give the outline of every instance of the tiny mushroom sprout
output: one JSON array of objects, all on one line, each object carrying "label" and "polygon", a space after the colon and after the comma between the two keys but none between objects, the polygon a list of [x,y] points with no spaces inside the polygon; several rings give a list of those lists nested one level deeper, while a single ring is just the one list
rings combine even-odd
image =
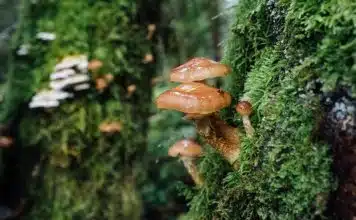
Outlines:
[{"label": "tiny mushroom sprout", "polygon": [[214,113],[230,105],[231,103],[231,98],[230,94],[221,90],[202,83],[193,82],[189,83],[185,83],[163,93],[156,99],[156,104],[159,109],[171,109],[189,114],[187,116],[195,122],[198,133],[204,137],[207,142],[219,152],[232,164],[236,161],[239,153],[239,141],[237,128],[232,127],[227,124],[218,117]]},{"label": "tiny mushroom sprout", "polygon": [[99,70],[103,65],[102,61],[95,59],[93,60],[91,60],[88,65],[88,70],[95,72]]},{"label": "tiny mushroom sprout", "polygon": [[118,121],[115,121],[111,122],[104,122],[99,125],[99,130],[103,133],[110,134],[119,133],[122,129],[122,124]]},{"label": "tiny mushroom sprout", "polygon": [[156,25],[154,24],[150,24],[147,26],[148,32],[147,37],[145,37],[149,40],[151,40],[155,31],[156,31]]},{"label": "tiny mushroom sprout", "polygon": [[240,101],[236,106],[236,110],[242,117],[243,123],[246,133],[248,137],[252,137],[254,133],[254,129],[251,124],[249,117],[251,115],[252,111],[252,106],[250,102],[246,101]]},{"label": "tiny mushroom sprout", "polygon": [[221,77],[228,75],[231,71],[231,68],[228,66],[209,59],[201,57],[197,57],[192,59],[185,63],[173,69],[170,74],[170,81],[175,82],[183,82],[181,83],[192,82],[203,81],[210,78]]},{"label": "tiny mushroom sprout", "polygon": [[132,84],[128,86],[127,89],[127,96],[128,98],[132,96],[135,91],[136,91],[137,87],[135,84]]},{"label": "tiny mushroom sprout", "polygon": [[202,149],[200,145],[193,141],[188,139],[184,139],[177,142],[172,146],[170,148],[168,152],[168,156],[175,157],[179,156],[183,163],[185,167],[191,176],[194,181],[198,186],[202,186],[203,184],[203,180],[198,171],[195,163],[195,159],[200,156],[201,156],[202,152]]},{"label": "tiny mushroom sprout", "polygon": [[6,148],[10,147],[13,143],[13,139],[10,137],[4,136],[0,136],[0,148]]},{"label": "tiny mushroom sprout", "polygon": [[154,57],[153,54],[149,53],[146,53],[143,59],[143,63],[147,64],[148,63],[152,63],[154,61]]}]

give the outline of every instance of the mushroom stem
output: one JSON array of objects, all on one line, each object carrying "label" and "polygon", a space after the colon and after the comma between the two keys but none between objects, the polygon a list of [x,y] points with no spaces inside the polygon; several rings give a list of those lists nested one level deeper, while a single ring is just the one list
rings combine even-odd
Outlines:
[{"label": "mushroom stem", "polygon": [[240,142],[238,134],[238,129],[230,126],[225,122],[215,115],[210,115],[205,117],[201,118],[195,120],[197,131],[206,141],[210,145],[215,148],[218,152],[224,156],[230,164],[234,164],[238,157],[240,152]]},{"label": "mushroom stem", "polygon": [[242,116],[242,119],[245,130],[248,137],[250,138],[252,137],[254,133],[254,129],[251,124],[249,117],[250,116]]},{"label": "mushroom stem", "polygon": [[181,159],[184,165],[188,172],[191,176],[193,180],[196,184],[199,187],[203,185],[203,179],[199,173],[195,163],[194,162],[194,158],[185,156],[182,156]]}]

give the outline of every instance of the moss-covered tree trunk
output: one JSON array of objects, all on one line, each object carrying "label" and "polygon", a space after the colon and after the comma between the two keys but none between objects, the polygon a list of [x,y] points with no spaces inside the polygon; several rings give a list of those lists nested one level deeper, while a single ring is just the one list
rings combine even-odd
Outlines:
[{"label": "moss-covered tree trunk", "polygon": [[[234,170],[214,152],[206,154],[200,163],[200,167],[206,181],[204,187],[188,195],[192,200],[187,219],[316,219],[324,217],[331,219],[356,219],[355,200],[355,186],[356,86],[356,28],[356,5],[354,1],[331,0],[323,1],[298,0],[294,1],[274,0],[240,0],[237,5],[235,22],[231,29],[230,37],[224,56],[224,61],[232,66],[233,72],[227,80],[227,87],[235,99],[235,103],[242,98],[247,98],[252,102],[254,113],[251,119],[256,132],[253,138],[248,138],[241,128],[241,151],[238,170]],[[241,117],[231,108],[222,114],[227,121],[242,128]]]},{"label": "moss-covered tree trunk", "polygon": [[[22,1],[20,25],[14,38],[4,101],[1,106],[0,118],[2,123],[7,126],[7,132],[13,136],[15,143],[11,149],[5,149],[2,178],[2,198],[12,198],[11,204],[7,199],[7,205],[14,208],[25,198],[27,207],[24,214],[25,219],[140,219],[142,215],[142,203],[137,186],[144,170],[142,157],[146,150],[146,134],[151,92],[149,83],[154,71],[154,65],[142,63],[145,53],[152,53],[152,43],[146,39],[147,30],[146,25],[152,21],[146,4],[128,0],[95,1],[79,0],[63,0],[59,1]],[[86,91],[76,93],[73,99],[62,102],[59,107],[47,109],[29,109],[28,102],[35,94],[49,87],[50,76],[56,64],[66,57],[73,55],[85,55],[90,59],[102,60],[103,66],[98,72],[89,72],[91,88]],[[98,128],[104,122],[114,122],[121,125],[121,130],[114,134],[105,134]],[[95,80],[110,73],[114,78],[102,92],[95,89]],[[55,40],[42,40],[35,36],[41,32],[51,33],[56,35]],[[29,50],[25,54],[17,52],[24,46]],[[128,88],[137,88],[129,95]],[[159,9],[159,1],[151,1],[156,5]],[[153,14],[153,22],[157,21],[157,16]],[[146,13],[145,21],[140,16]]]}]

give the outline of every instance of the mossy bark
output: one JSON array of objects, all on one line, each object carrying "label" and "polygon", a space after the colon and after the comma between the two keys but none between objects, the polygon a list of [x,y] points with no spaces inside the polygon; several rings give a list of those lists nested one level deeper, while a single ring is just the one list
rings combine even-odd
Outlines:
[{"label": "mossy bark", "polygon": [[[239,160],[239,170],[234,171],[214,152],[206,154],[200,165],[205,181],[205,186],[194,194],[188,194],[192,199],[188,219],[315,219],[320,217],[350,219],[355,215],[352,198],[354,185],[350,181],[354,175],[351,171],[355,164],[346,156],[355,146],[355,131],[356,63],[355,59],[356,43],[355,21],[356,5],[351,1],[330,0],[326,1],[242,0],[237,5],[235,22],[231,29],[230,38],[226,46],[224,61],[232,67],[233,72],[227,80],[226,86],[233,96],[236,102],[242,98],[249,98],[253,105],[252,124],[256,130],[253,139],[242,135],[241,152]],[[327,204],[333,204],[335,185],[336,177],[341,177],[340,170],[347,176],[346,180],[338,179],[341,183],[348,186],[348,193],[335,198],[343,198],[343,209],[337,209]],[[241,117],[232,108],[221,113],[229,122],[242,127]],[[350,161],[341,165],[347,167],[346,171],[339,167],[341,161]],[[332,173],[331,164],[336,162],[336,169]],[[338,109],[342,102],[345,108]]]},{"label": "mossy bark", "polygon": [[[5,174],[1,177],[6,180],[4,191],[16,180],[16,190],[21,189],[21,193],[15,197],[28,199],[28,210],[24,215],[24,219],[140,219],[142,215],[142,199],[138,191],[138,184],[144,171],[143,156],[146,150],[146,134],[151,92],[150,80],[154,72],[154,65],[141,63],[145,53],[152,53],[152,43],[146,40],[146,25],[150,20],[143,21],[139,16],[150,8],[141,7],[141,2],[126,0],[98,1],[76,0],[78,1],[65,0],[61,1],[22,1],[22,19],[14,41],[13,53],[11,57],[7,91],[0,116],[3,124],[7,124],[16,141],[15,146],[6,153],[5,158],[16,158],[16,168],[10,159],[6,160]],[[100,59],[104,64],[98,75],[110,74],[114,75],[114,80],[104,92],[98,92],[93,85],[95,80],[92,74],[92,87],[89,91],[76,95],[74,99],[66,101],[57,108],[46,110],[28,109],[27,103],[34,93],[48,87],[49,76],[55,65],[62,57],[84,53],[91,59]],[[122,125],[122,132],[112,135],[105,135],[99,131],[99,124],[105,121],[119,121]],[[56,34],[55,41],[43,41],[35,37],[38,32],[50,32]],[[20,57],[16,52],[20,45],[30,44],[29,54]],[[135,84],[137,89],[129,98],[127,95],[127,86]],[[10,172],[15,173],[13,178],[7,178]],[[14,195],[9,190],[8,197]]]}]

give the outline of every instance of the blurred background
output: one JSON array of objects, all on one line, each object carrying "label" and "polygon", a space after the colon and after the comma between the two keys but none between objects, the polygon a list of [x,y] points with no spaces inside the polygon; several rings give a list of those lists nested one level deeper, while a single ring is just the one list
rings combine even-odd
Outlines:
[{"label": "blurred background", "polygon": [[[49,67],[55,63],[48,58],[54,49],[47,49],[48,42],[34,42],[30,37],[40,32],[53,33],[66,29],[76,28],[74,24],[68,27],[60,20],[60,16],[72,17],[70,10],[67,15],[63,8],[72,3],[68,0],[58,4],[54,1],[27,1],[0,0],[0,57],[1,95],[12,92],[17,97],[4,101],[2,108],[2,134],[12,137],[16,145],[16,150],[5,150],[0,161],[2,173],[0,218],[20,216],[31,219],[65,219],[69,216],[75,216],[79,219],[90,219],[95,219],[95,210],[104,208],[105,204],[112,202],[108,197],[106,202],[88,205],[93,213],[80,214],[80,210],[84,210],[86,206],[67,209],[59,205],[66,196],[59,196],[66,187],[70,195],[76,187],[86,187],[72,185],[70,177],[61,178],[62,186],[55,189],[54,183],[42,182],[56,174],[58,166],[65,170],[59,172],[81,173],[82,165],[70,165],[62,151],[52,150],[59,144],[51,138],[67,139],[66,143],[75,142],[68,133],[64,134],[58,129],[70,129],[59,125],[56,121],[64,115],[54,118],[49,111],[28,113],[17,109],[25,107],[22,102],[28,99],[48,81]],[[201,0],[186,1],[162,0],[139,4],[139,22],[144,36],[151,34],[153,44],[149,46],[151,52],[145,52],[150,71],[150,76],[145,82],[151,89],[146,92],[155,99],[159,94],[176,85],[168,81],[169,73],[172,68],[181,64],[190,58],[198,56],[206,57],[219,61],[222,55],[224,40],[228,32],[229,18],[237,1]],[[144,219],[177,219],[187,211],[187,202],[179,187],[180,183],[193,187],[194,184],[182,164],[177,159],[168,157],[167,152],[169,147],[177,141],[186,138],[197,138],[194,126],[189,122],[182,120],[182,114],[174,111],[157,111],[153,102],[144,114],[148,114],[147,135],[147,149],[144,154],[142,163],[137,175],[141,175],[137,184],[142,203]],[[62,47],[74,47],[54,53],[59,56],[74,54],[81,50],[82,45],[74,46],[65,44],[77,44],[83,37],[72,37],[68,35]],[[81,106],[88,108],[92,102],[103,102],[109,97],[92,95],[85,101],[78,101],[80,106],[66,106],[74,111],[80,111]],[[90,161],[100,170],[112,163],[111,158],[107,162],[95,161],[94,152],[83,151],[79,152]],[[29,45],[38,50],[32,57],[20,56],[18,51]],[[27,123],[36,124],[31,128],[44,135],[31,136],[33,131],[20,131]],[[124,14],[120,10],[130,10],[130,3],[117,1],[120,7],[113,13]],[[102,9],[102,17],[111,12],[104,12],[108,6],[92,3],[88,1],[79,1]],[[86,141],[95,145],[91,140],[99,137],[94,133],[86,133]],[[104,25],[99,23],[87,27],[89,44],[96,36],[92,36],[89,28],[96,25]],[[13,91],[18,82],[14,81],[16,77],[24,91]],[[37,78],[17,75],[14,71],[19,71],[26,75],[37,74]],[[90,179],[94,188],[104,179]],[[82,19],[85,19],[87,6],[83,6]],[[67,205],[79,204],[81,199],[67,203]],[[41,177],[33,178],[34,172],[38,172]],[[76,34],[85,35],[82,30],[78,29]],[[89,45],[89,51],[94,49],[98,46]],[[105,219],[117,219],[108,214]],[[44,142],[54,146],[42,146]],[[66,214],[59,214],[64,210],[68,210]],[[71,18],[66,21],[76,23]],[[35,120],[48,121],[36,123]],[[15,65],[22,65],[19,70]],[[31,70],[39,66],[37,71]],[[86,199],[94,199],[88,195]],[[44,200],[37,204],[36,200]],[[130,219],[135,219],[129,213]],[[218,84],[223,82],[211,81]],[[20,209],[21,214],[15,213]],[[149,31],[150,24],[153,31]],[[108,104],[108,108],[114,104]],[[57,132],[56,136],[51,132]],[[77,6],[73,4],[72,9]]]}]

